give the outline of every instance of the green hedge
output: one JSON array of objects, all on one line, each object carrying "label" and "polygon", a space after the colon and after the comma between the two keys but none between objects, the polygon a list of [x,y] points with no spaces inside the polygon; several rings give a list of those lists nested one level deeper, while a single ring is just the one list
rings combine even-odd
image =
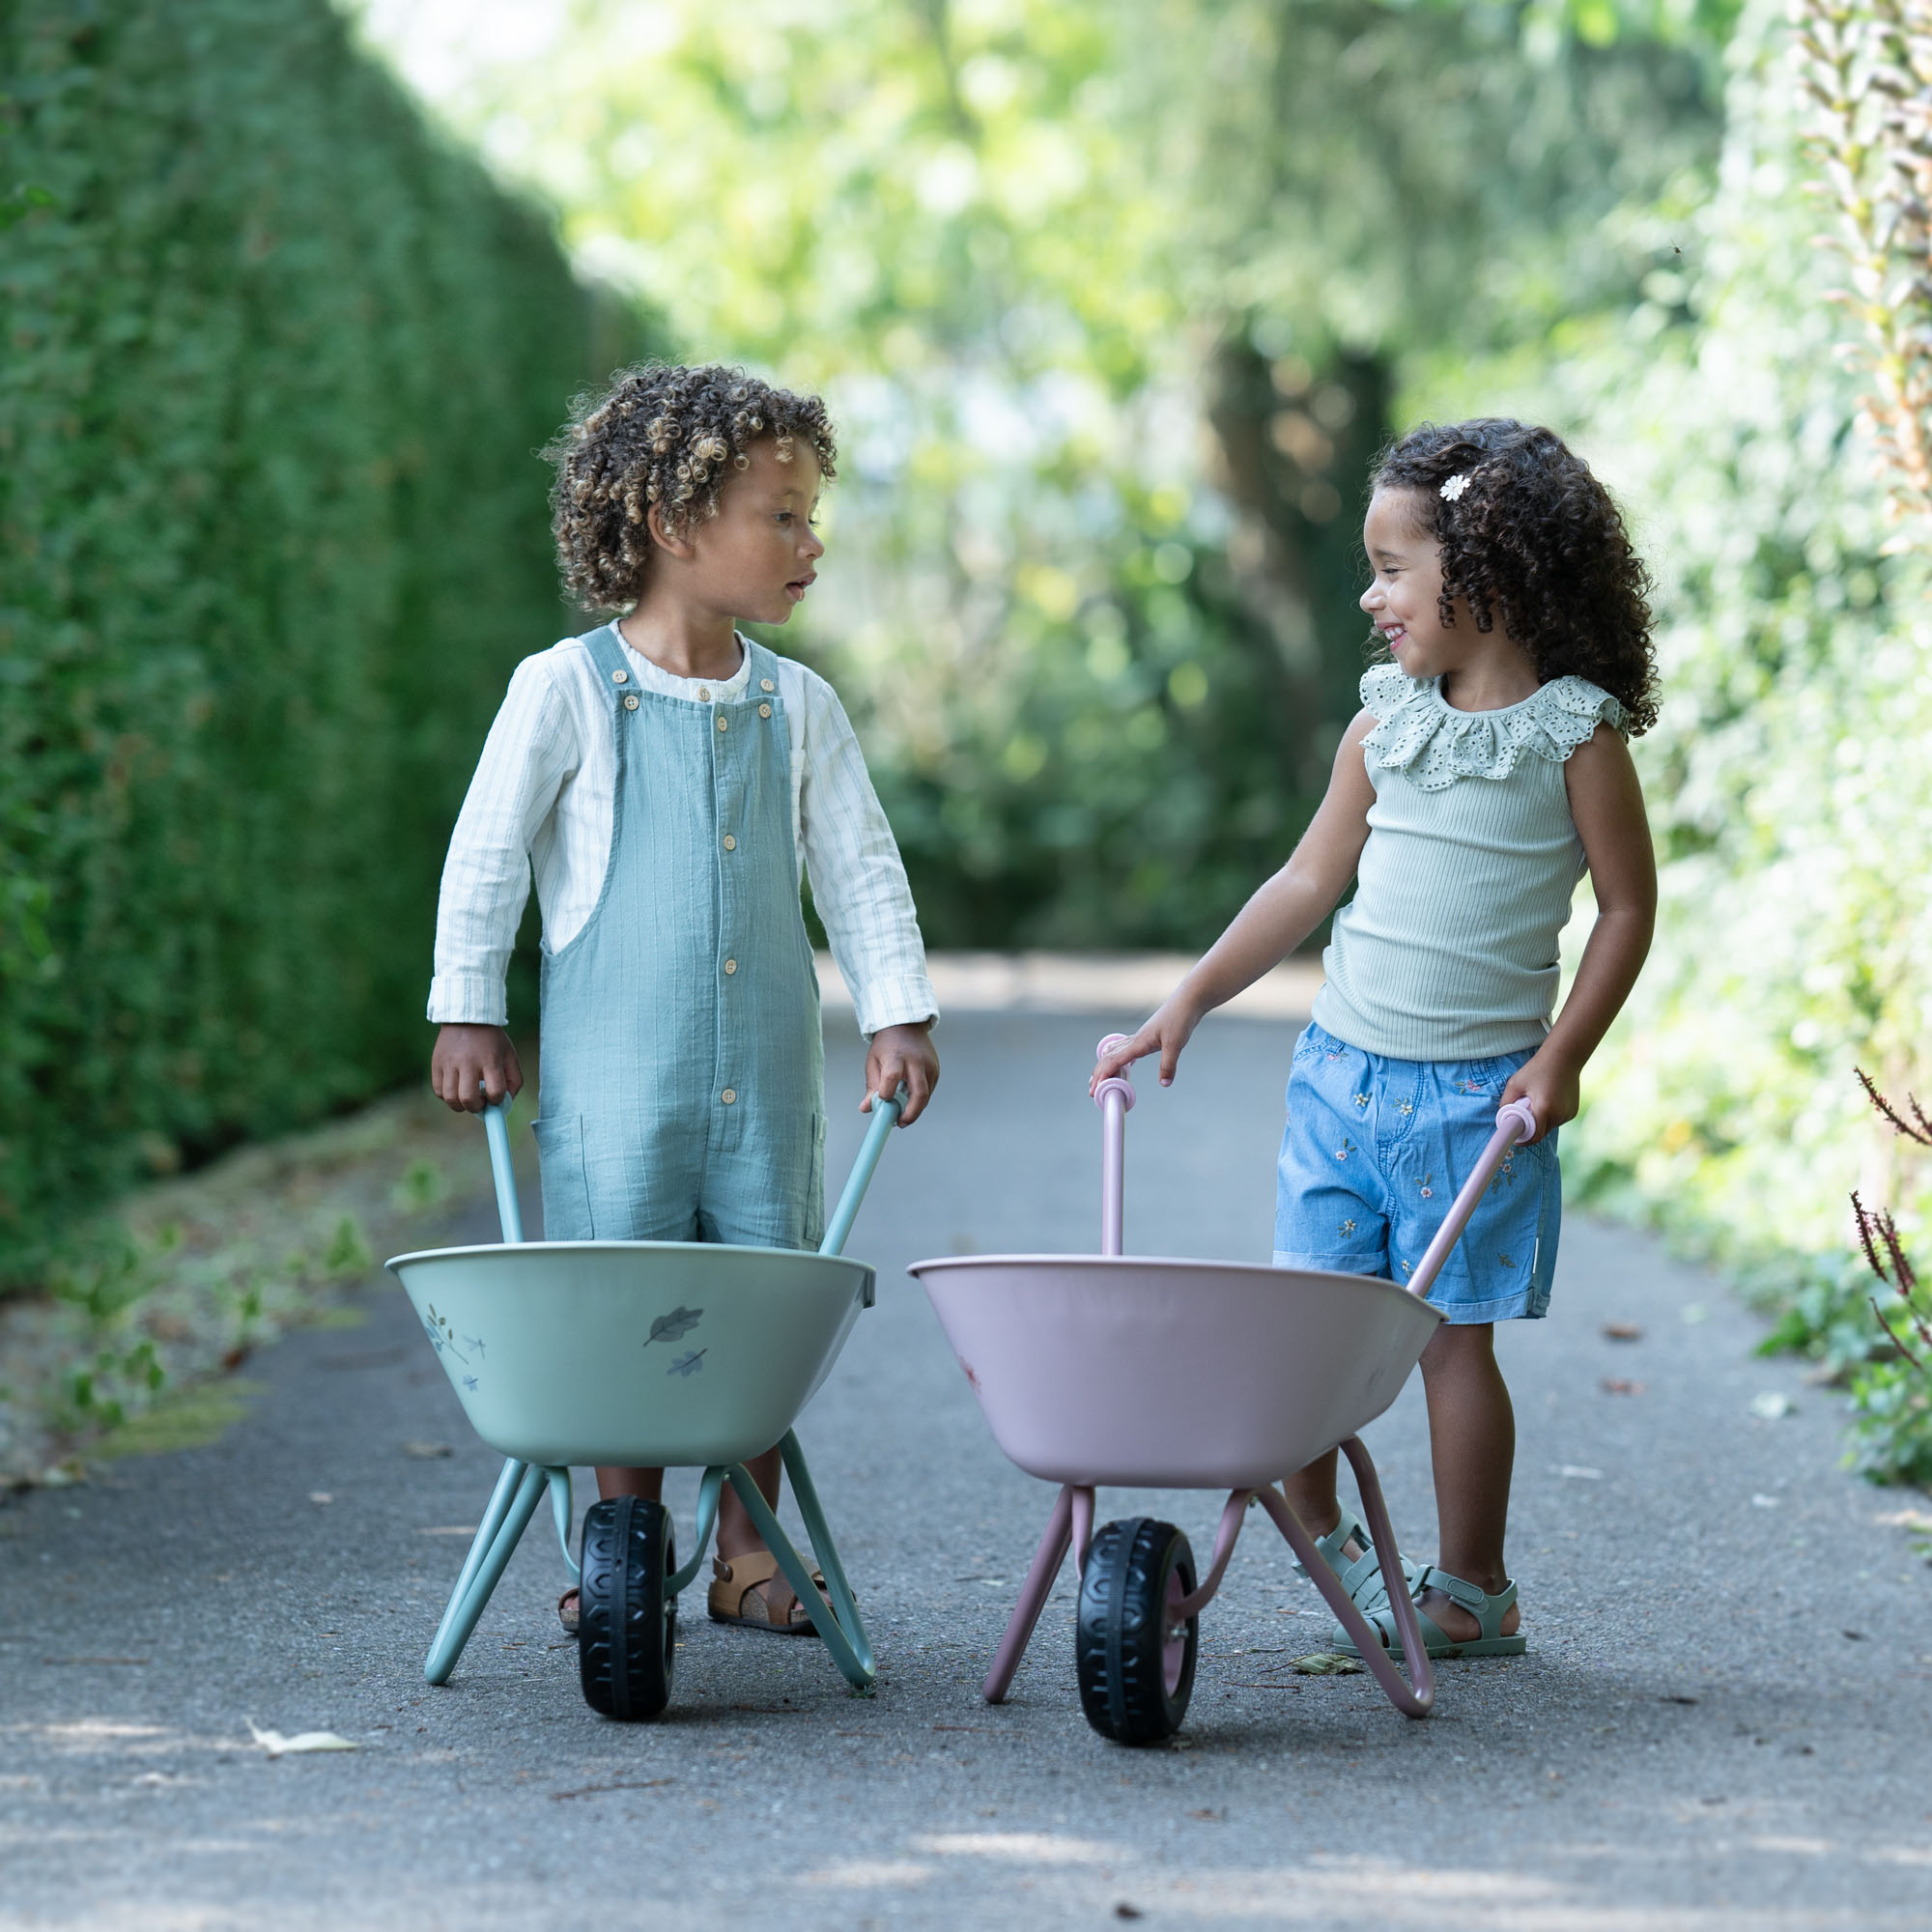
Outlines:
[{"label": "green hedge", "polygon": [[164,1171],[241,1136],[283,1128],[394,1084],[421,1067],[436,883],[448,826],[511,664],[563,628],[549,553],[539,446],[591,371],[647,347],[635,321],[576,285],[546,222],[427,129],[395,82],[354,49],[326,0],[0,0],[0,1276],[18,1276],[61,1218],[143,1172]]}]

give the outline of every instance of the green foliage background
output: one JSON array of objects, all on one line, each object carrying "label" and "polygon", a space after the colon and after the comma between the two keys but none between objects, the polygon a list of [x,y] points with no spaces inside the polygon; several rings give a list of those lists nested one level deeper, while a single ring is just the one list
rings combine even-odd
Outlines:
[{"label": "green foliage background", "polygon": [[455,806],[511,664],[560,628],[536,448],[584,378],[639,345],[626,311],[577,285],[542,214],[503,193],[350,43],[326,0],[5,0],[0,6],[0,185],[12,189],[0,244],[0,1264],[16,1273],[59,1217],[127,1180],[244,1135],[280,1130],[417,1072],[436,878]]}]

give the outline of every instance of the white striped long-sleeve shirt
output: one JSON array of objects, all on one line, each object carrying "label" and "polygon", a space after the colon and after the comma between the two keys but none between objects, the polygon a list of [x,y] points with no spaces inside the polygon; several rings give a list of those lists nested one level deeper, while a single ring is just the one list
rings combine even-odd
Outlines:
[{"label": "white striped long-sleeve shirt", "polygon": [[[428,1019],[438,1023],[504,1024],[506,971],[533,872],[548,948],[558,950],[582,929],[597,903],[607,869],[614,825],[615,753],[606,693],[585,643],[571,638],[520,664],[493,725],[455,829],[441,880]],[[840,973],[853,992],[860,1028],[868,1036],[887,1026],[938,1017],[905,870],[850,724],[831,685],[804,666],[778,657],[778,683],[789,730],[793,840]],[[625,643],[634,677],[640,687],[694,703],[736,700],[750,680],[750,654],[724,682],[676,677]]]}]

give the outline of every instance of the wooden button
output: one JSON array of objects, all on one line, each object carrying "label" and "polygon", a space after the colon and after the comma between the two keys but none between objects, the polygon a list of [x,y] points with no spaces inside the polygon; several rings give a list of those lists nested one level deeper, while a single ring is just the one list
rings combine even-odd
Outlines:
[{"label": "wooden button", "polygon": [[709,689],[700,687],[697,696],[699,700],[709,702],[712,695]]},{"label": "wooden button", "polygon": [[721,715],[718,719],[717,724],[717,730],[722,733],[728,729],[728,720],[724,717]]},{"label": "wooden button", "polygon": [[612,672],[612,682],[621,685],[629,681],[629,672],[621,668]]},{"label": "wooden button", "polygon": [[737,961],[733,958],[727,958],[724,964],[724,971],[728,976],[735,975],[737,968]]},{"label": "wooden button", "polygon": [[759,716],[764,719],[769,719],[772,715],[772,706],[768,703],[761,703],[758,708]]},{"label": "wooden button", "polygon": [[767,693],[772,693],[775,689],[775,685],[773,680],[767,678],[761,680],[760,688]]},{"label": "wooden button", "polygon": [[734,1103],[737,1096],[734,1090],[728,1088],[723,1091],[722,1096],[723,1104],[729,1105]]},{"label": "wooden button", "polygon": [[624,696],[623,701],[624,708],[631,711],[636,711],[639,706],[639,700],[637,695],[629,694]]},{"label": "wooden button", "polygon": [[727,851],[735,850],[736,842],[734,836],[727,834],[723,838],[724,848]]}]

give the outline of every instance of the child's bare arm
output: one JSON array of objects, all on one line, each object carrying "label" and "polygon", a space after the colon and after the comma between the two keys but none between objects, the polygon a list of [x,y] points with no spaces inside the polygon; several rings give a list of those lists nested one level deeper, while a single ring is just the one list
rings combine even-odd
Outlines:
[{"label": "child's bare arm", "polygon": [[1366,709],[1351,724],[1338,748],[1324,800],[1287,864],[1255,893],[1227,929],[1140,1031],[1098,1062],[1089,1084],[1095,1085],[1139,1058],[1158,1053],[1160,1085],[1171,1085],[1179,1055],[1204,1015],[1254,982],[1300,945],[1333,908],[1353,878],[1369,835],[1368,814],[1375,798],[1361,745],[1378,722]]},{"label": "child's bare arm", "polygon": [[904,1084],[908,1094],[897,1124],[908,1126],[922,1114],[939,1079],[939,1061],[930,1037],[930,1021],[883,1027],[869,1040],[867,1069],[867,1093],[860,1111],[870,1112],[874,1095],[891,1096]]},{"label": "child's bare arm", "polygon": [[476,1112],[520,1093],[523,1081],[519,1060],[506,1030],[494,1025],[444,1024],[439,1032],[432,1058],[432,1087],[439,1097],[453,1110]]},{"label": "child's bare arm", "polygon": [[1503,1100],[1528,1097],[1538,1119],[1538,1137],[1575,1118],[1579,1104],[1581,1071],[1633,989],[1651,943],[1658,898],[1654,852],[1637,774],[1623,737],[1606,725],[1599,725],[1592,739],[1577,748],[1564,767],[1571,810],[1583,844],[1597,904],[1597,919],[1570,992],[1544,1044],[1508,1083]]}]

